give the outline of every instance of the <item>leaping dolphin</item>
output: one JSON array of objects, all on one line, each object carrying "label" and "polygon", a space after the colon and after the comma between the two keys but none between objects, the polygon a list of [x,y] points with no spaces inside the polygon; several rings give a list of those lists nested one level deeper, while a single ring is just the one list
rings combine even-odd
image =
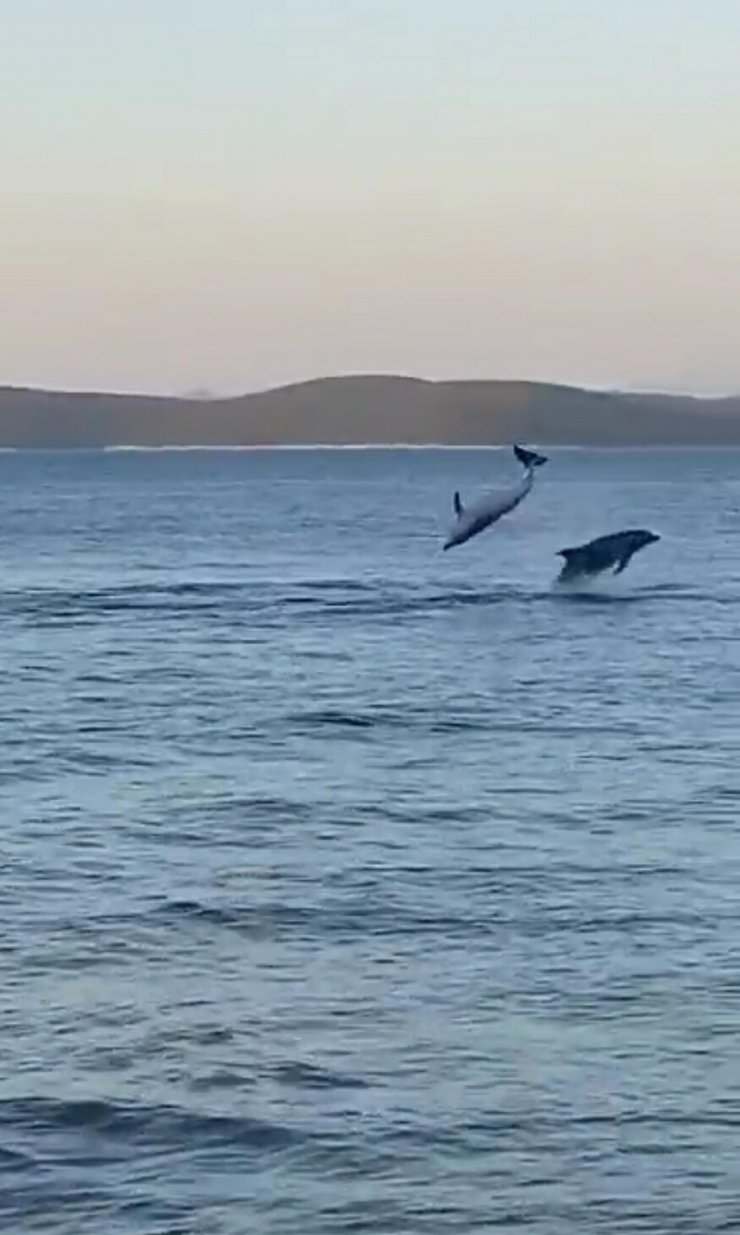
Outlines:
[{"label": "leaping dolphin", "polygon": [[658,535],[643,529],[631,529],[600,537],[580,546],[560,550],[558,555],[566,559],[557,582],[568,582],[583,577],[592,577],[613,568],[614,576],[625,570],[631,559],[638,551],[660,539]]},{"label": "leaping dolphin", "polygon": [[499,491],[484,496],[467,508],[463,506],[459,492],[455,492],[453,499],[453,507],[456,517],[456,521],[447,540],[442,547],[446,550],[464,543],[516,508],[531,490],[534,480],[535,469],[547,463],[547,457],[514,444],[513,450],[516,457],[525,469],[525,475],[517,485],[508,490]]}]

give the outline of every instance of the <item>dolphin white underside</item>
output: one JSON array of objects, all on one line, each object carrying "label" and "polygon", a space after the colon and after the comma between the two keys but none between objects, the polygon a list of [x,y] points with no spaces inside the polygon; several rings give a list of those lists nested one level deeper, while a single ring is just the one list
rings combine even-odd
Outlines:
[{"label": "dolphin white underside", "polygon": [[447,549],[464,543],[516,508],[530,492],[534,478],[533,471],[528,471],[524,478],[515,486],[508,490],[500,491],[487,495],[461,511],[443,548]]}]

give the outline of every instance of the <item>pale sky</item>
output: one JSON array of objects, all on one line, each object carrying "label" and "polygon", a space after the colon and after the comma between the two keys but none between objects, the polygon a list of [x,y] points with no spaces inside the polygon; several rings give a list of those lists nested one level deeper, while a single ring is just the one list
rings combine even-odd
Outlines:
[{"label": "pale sky", "polygon": [[439,378],[507,377],[719,393],[740,387],[740,0],[0,0],[0,384],[184,393],[202,387],[223,394],[333,373],[384,372]]}]

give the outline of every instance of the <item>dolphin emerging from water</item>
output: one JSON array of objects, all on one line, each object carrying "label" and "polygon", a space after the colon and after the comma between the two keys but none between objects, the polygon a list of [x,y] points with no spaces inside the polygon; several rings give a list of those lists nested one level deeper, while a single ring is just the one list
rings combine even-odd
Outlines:
[{"label": "dolphin emerging from water", "polygon": [[513,448],[515,456],[525,469],[525,475],[517,485],[508,490],[501,490],[484,496],[467,508],[463,506],[459,492],[454,492],[453,505],[456,521],[447,540],[443,546],[444,550],[463,544],[518,506],[531,490],[534,480],[535,469],[547,462],[546,457],[516,445]]},{"label": "dolphin emerging from water", "polygon": [[595,576],[613,568],[613,573],[617,575],[624,571],[631,559],[638,551],[660,539],[658,535],[643,529],[632,529],[600,537],[583,545],[558,551],[565,560],[558,581],[569,582],[579,578]]}]

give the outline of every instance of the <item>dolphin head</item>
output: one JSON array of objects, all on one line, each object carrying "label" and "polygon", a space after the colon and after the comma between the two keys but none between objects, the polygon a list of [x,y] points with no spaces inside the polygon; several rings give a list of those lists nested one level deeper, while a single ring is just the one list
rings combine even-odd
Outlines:
[{"label": "dolphin head", "polygon": [[638,529],[633,534],[633,541],[636,549],[641,549],[660,540],[660,536],[648,530],[642,529]]}]

